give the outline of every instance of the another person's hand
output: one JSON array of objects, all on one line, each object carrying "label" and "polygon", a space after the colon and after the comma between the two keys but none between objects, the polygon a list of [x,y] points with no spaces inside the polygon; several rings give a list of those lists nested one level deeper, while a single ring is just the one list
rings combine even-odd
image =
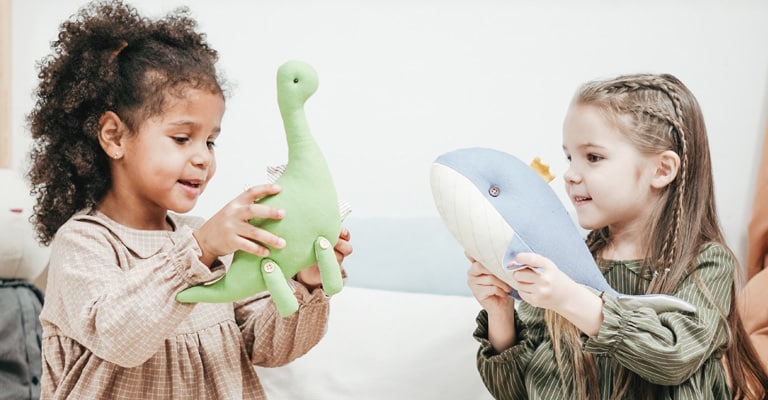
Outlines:
[{"label": "another person's hand", "polygon": [[266,196],[277,194],[281,189],[277,184],[265,184],[251,187],[231,201],[207,221],[193,234],[203,253],[199,260],[207,265],[211,265],[217,257],[233,253],[238,249],[264,257],[270,253],[267,247],[284,248],[285,240],[263,229],[250,224],[249,220],[253,218],[276,219],[283,219],[285,211],[281,209],[257,203],[255,201]]}]

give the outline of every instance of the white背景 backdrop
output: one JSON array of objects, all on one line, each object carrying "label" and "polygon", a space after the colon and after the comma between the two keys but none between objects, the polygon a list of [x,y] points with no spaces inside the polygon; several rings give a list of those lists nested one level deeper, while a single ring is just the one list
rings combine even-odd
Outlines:
[{"label": "white\u80cc\u666f backdrop", "polygon": [[[730,1],[540,1],[339,1],[135,0],[131,3],[150,16],[158,16],[180,5],[188,5],[220,55],[220,68],[233,87],[217,149],[219,170],[194,212],[207,217],[250,184],[264,182],[264,167],[286,161],[286,147],[276,102],[274,76],[277,67],[287,59],[301,59],[315,66],[320,76],[320,89],[306,105],[310,126],[324,150],[334,172],[340,196],[352,203],[354,218],[436,217],[428,182],[430,162],[441,153],[461,147],[489,146],[513,153],[526,160],[540,155],[558,178],[551,183],[562,197],[562,174],[567,166],[561,151],[561,122],[573,91],[584,80],[634,72],[669,72],[681,78],[698,96],[710,133],[718,207],[728,241],[741,258],[745,253],[745,235],[768,106],[768,3],[760,0]],[[49,42],[55,39],[59,24],[86,2],[79,0],[12,0],[12,65],[13,167],[23,169],[30,141],[25,116],[33,106],[32,92],[36,84],[36,62],[49,53]]]}]

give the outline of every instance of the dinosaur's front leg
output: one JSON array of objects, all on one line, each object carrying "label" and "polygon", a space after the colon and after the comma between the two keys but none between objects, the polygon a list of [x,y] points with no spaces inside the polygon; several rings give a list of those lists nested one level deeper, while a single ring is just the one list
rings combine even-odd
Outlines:
[{"label": "dinosaur's front leg", "polygon": [[343,284],[341,271],[333,247],[328,239],[322,236],[317,238],[314,244],[314,249],[321,276],[324,291],[326,295],[331,296],[341,291]]},{"label": "dinosaur's front leg", "polygon": [[298,302],[292,290],[288,284],[284,275],[279,265],[273,260],[266,258],[261,261],[261,267],[265,284],[277,309],[281,316],[285,317],[292,314],[298,310]]}]

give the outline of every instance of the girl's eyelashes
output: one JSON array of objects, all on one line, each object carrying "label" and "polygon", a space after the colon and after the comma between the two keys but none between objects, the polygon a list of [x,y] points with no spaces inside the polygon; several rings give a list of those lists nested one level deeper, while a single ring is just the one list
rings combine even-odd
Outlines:
[{"label": "girl's eyelashes", "polygon": [[589,162],[597,162],[603,159],[603,157],[597,154],[592,153],[588,153],[586,157]]},{"label": "girl's eyelashes", "polygon": [[212,149],[217,146],[216,142],[218,138],[218,133],[213,135],[208,136],[206,143],[206,144],[208,147],[208,148]]},{"label": "girl's eyelashes", "polygon": [[[178,136],[171,136],[172,140],[179,144],[184,144],[191,141],[193,139],[189,136],[185,135],[180,135]],[[212,149],[216,146],[215,139],[216,138],[210,138],[205,141],[207,147]]]},{"label": "girl's eyelashes", "polygon": [[[588,153],[584,155],[584,160],[585,158],[588,162],[592,163],[600,161],[604,159],[604,157],[598,154],[592,153]],[[569,163],[573,161],[572,157],[570,154],[566,154],[565,157],[566,161]]]}]

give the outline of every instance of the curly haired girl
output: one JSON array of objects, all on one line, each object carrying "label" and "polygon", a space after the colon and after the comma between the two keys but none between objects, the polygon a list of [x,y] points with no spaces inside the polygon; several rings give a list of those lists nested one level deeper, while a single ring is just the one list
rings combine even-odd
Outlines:
[{"label": "curly haired girl", "polygon": [[[276,185],[257,185],[239,195],[208,220],[180,215],[191,210],[217,169],[213,145],[219,135],[225,101],[221,81],[216,72],[217,53],[208,44],[185,8],[178,10],[161,19],[153,20],[140,16],[136,9],[117,1],[90,3],[62,25],[51,55],[41,63],[36,105],[29,116],[34,143],[30,176],[37,202],[34,219],[41,241],[52,246],[46,300],[40,317],[43,328],[42,398],[172,398],[263,399],[265,394],[252,366],[278,366],[303,355],[319,341],[326,328],[329,304],[320,287],[319,271],[314,267],[300,272],[293,284],[301,308],[293,316],[281,318],[267,295],[259,295],[231,304],[182,304],[173,299],[180,290],[219,278],[225,271],[220,259],[239,249],[261,255],[284,245],[284,239],[246,223],[251,218],[281,219],[283,211],[253,203],[255,199],[280,192]],[[352,250],[345,230],[335,249],[340,263]]]},{"label": "curly haired girl", "polygon": [[709,149],[704,119],[695,97],[681,81],[670,75],[639,74],[586,83],[577,91],[566,116],[563,129],[563,149],[571,165],[563,177],[581,226],[592,231],[586,240],[608,282],[619,292],[630,294],[659,293],[673,295],[697,306],[694,313],[673,311],[657,313],[649,308],[628,308],[607,294],[597,293],[572,281],[547,258],[529,253],[517,255],[516,263],[539,267],[541,274],[524,268],[513,273],[523,303],[515,310],[514,299],[506,295],[511,288],[475,261],[469,269],[469,285],[484,309],[478,317],[475,338],[481,342],[477,365],[488,389],[499,399],[754,399],[765,399],[768,382],[733,305],[737,262],[724,240],[716,212]]}]

